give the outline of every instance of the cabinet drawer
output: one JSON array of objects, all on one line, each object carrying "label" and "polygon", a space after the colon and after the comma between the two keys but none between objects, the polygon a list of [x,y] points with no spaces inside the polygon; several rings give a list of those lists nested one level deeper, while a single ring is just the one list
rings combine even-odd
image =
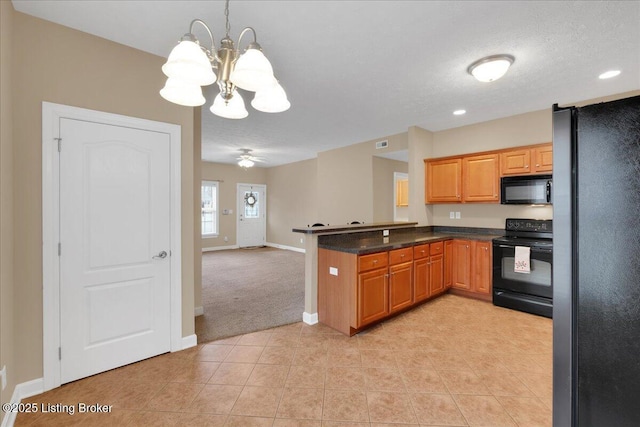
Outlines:
[{"label": "cabinet drawer", "polygon": [[393,250],[389,252],[389,264],[392,265],[401,263],[409,261],[412,261],[413,257],[413,250],[412,246],[407,248]]},{"label": "cabinet drawer", "polygon": [[413,255],[414,259],[419,259],[430,256],[429,255],[429,244],[424,244],[415,246],[414,247]]},{"label": "cabinet drawer", "polygon": [[372,254],[360,256],[358,262],[358,271],[361,272],[377,268],[386,267],[388,264],[388,252],[381,252]]},{"label": "cabinet drawer", "polygon": [[444,242],[440,241],[442,242],[438,242],[430,244],[430,252],[429,250],[430,255],[434,255],[443,254],[444,250]]}]

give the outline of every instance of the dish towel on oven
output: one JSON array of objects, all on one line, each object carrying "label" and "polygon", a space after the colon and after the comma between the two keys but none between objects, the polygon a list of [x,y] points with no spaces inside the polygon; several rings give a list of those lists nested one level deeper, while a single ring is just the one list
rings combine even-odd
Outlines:
[{"label": "dish towel on oven", "polygon": [[515,249],[514,268],[514,272],[521,273],[530,273],[530,247],[516,246]]}]

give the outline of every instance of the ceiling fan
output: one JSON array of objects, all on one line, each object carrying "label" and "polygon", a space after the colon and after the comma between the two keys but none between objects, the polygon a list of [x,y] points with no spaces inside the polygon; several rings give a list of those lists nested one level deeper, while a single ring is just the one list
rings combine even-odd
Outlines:
[{"label": "ceiling fan", "polygon": [[238,162],[238,165],[244,168],[254,167],[255,162],[263,162],[260,158],[251,155],[252,151],[251,149],[240,149],[241,155],[237,158]]}]

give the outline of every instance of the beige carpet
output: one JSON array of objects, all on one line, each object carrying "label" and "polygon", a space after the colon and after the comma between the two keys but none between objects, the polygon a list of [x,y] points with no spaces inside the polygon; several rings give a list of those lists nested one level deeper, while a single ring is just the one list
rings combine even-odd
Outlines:
[{"label": "beige carpet", "polygon": [[200,343],[238,335],[301,321],[304,308],[304,254],[296,252],[266,247],[259,248],[227,250],[204,253],[202,261],[202,295],[204,315],[196,317],[196,334]]}]

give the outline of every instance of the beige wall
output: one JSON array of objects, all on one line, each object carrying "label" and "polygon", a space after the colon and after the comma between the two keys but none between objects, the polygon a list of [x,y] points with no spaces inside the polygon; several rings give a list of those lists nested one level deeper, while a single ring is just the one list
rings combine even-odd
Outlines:
[{"label": "beige wall", "polygon": [[[237,245],[236,234],[237,205],[236,207],[237,184],[267,184],[267,168],[255,167],[244,169],[234,164],[227,164],[208,162],[202,162],[201,173],[201,179],[206,180],[219,181],[219,236],[211,238],[201,238],[201,248],[205,249],[209,248],[233,246]],[[233,214],[223,215],[222,210],[227,209],[233,210]],[[270,193],[270,188],[267,186],[267,202],[269,205]],[[196,230],[200,231],[199,223]],[[224,241],[225,235],[229,241]],[[271,214],[267,212],[268,217]]]},{"label": "beige wall", "polygon": [[15,314],[15,332],[16,382],[20,383],[42,376],[42,291],[41,142],[41,104],[46,101],[130,116],[178,124],[182,126],[182,234],[183,336],[194,334],[194,180],[194,110],[173,105],[160,98],[158,92],[165,80],[160,68],[165,59],[84,33],[16,12],[14,16],[13,28],[12,85],[15,96],[13,100],[14,172],[14,192],[21,196],[14,199],[14,232],[16,237],[14,246]]},{"label": "beige wall", "polygon": [[394,172],[408,173],[408,163],[400,161],[373,156],[372,161],[373,207],[373,222],[385,222],[394,220],[394,211],[395,201],[394,194],[395,189]]},{"label": "beige wall", "polygon": [[[16,382],[15,348],[14,321],[14,290],[15,284],[13,272],[13,244],[14,240],[13,227],[13,150],[12,93],[12,73],[11,66],[12,44],[12,35],[14,12],[11,2],[5,1],[0,1],[0,150],[0,368],[7,366],[7,388],[0,393],[0,402],[5,403],[10,401]],[[0,411],[0,418],[4,414]]]},{"label": "beige wall", "polygon": [[318,214],[318,202],[317,159],[312,159],[267,169],[268,195],[267,241],[274,244],[304,249],[304,238],[302,234],[291,232],[293,227],[303,227],[314,223]]},{"label": "beige wall", "polygon": [[425,205],[425,167],[423,159],[433,157],[433,144],[434,134],[431,132],[417,126],[409,127],[408,134],[409,164],[409,221],[416,222],[421,226],[432,225],[433,210],[431,205]]},{"label": "beige wall", "polygon": [[[387,136],[341,148],[318,153],[318,215],[317,222],[334,225],[343,225],[355,220],[373,223],[373,169],[372,155],[408,149],[407,132],[399,134]],[[375,150],[375,142],[385,139],[389,141],[389,146],[385,149]]]}]

